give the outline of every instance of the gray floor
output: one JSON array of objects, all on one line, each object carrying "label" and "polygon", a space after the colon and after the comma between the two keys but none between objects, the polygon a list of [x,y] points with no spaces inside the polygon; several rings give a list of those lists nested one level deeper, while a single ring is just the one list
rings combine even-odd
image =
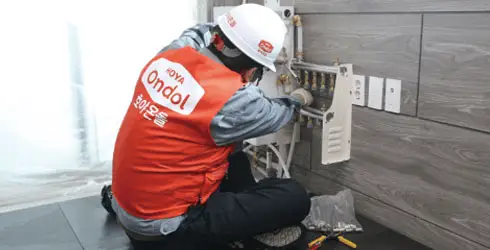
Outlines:
[{"label": "gray floor", "polygon": [[0,173],[0,213],[1,213],[43,205],[96,195],[100,192],[100,187],[111,181],[111,166],[110,162],[105,162],[88,167],[77,169],[61,169],[49,170],[33,173]]},{"label": "gray floor", "polygon": [[100,207],[99,198],[95,196],[52,204],[6,213],[0,214],[0,250],[19,250],[23,249],[40,250],[79,250],[83,249],[92,250],[98,249],[111,250],[120,250],[131,249],[128,245],[128,241],[124,233],[114,220],[108,216],[104,209]]},{"label": "gray floor", "polygon": [[[122,230],[112,218],[108,217],[105,211],[100,205],[98,196],[78,199],[0,214],[0,250],[119,250],[131,250],[128,240]],[[371,249],[382,250],[395,249],[399,250],[408,249],[413,250],[428,249],[380,225],[359,216],[359,220],[367,232],[361,234],[346,236],[358,244],[358,249],[365,250]],[[348,248],[334,241],[326,244],[322,249],[348,250]]]}]

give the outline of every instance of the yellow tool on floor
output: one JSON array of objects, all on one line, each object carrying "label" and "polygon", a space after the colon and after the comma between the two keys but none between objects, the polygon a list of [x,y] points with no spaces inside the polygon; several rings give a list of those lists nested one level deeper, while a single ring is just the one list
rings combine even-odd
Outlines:
[{"label": "yellow tool on floor", "polygon": [[323,235],[319,237],[309,243],[308,245],[310,248],[315,245],[319,244],[326,240],[327,238],[327,237]]},{"label": "yellow tool on floor", "polygon": [[339,241],[340,242],[344,244],[349,247],[354,249],[357,248],[357,244],[356,244],[351,241],[347,239],[342,236],[338,236],[337,238]]},{"label": "yellow tool on floor", "polygon": [[[322,235],[309,243],[308,246],[310,250],[317,250],[322,244],[326,239],[327,241],[327,236],[323,235]],[[356,249],[358,245],[353,242],[340,235],[336,237],[337,240],[343,244],[351,248]]]},{"label": "yellow tool on floor", "polygon": [[309,250],[317,250],[327,238],[325,235],[323,235],[319,237],[312,241],[308,244]]}]

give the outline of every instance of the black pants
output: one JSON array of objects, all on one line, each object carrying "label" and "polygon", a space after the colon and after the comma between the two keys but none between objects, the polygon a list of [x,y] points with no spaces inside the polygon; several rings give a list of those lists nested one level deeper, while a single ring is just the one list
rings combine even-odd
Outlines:
[{"label": "black pants", "polygon": [[160,242],[145,242],[132,240],[133,247],[137,250],[171,250],[203,250],[207,249],[218,250],[222,245],[238,240],[245,240],[262,233],[270,232],[281,228],[299,224],[308,214],[310,207],[310,200],[306,191],[299,183],[291,179],[265,179],[256,183],[252,175],[248,159],[244,152],[238,152],[229,157],[230,168],[218,191],[211,196],[205,205],[189,208],[188,217],[181,225],[178,231],[166,237]]}]

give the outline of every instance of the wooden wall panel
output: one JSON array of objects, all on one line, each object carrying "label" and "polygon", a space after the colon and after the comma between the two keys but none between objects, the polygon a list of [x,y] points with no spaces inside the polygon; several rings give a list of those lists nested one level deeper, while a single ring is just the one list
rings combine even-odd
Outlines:
[{"label": "wooden wall panel", "polygon": [[480,130],[490,132],[490,14],[432,14],[425,15],[424,22],[423,47],[422,56],[420,85],[419,116],[429,119]]},{"label": "wooden wall panel", "polygon": [[[436,250],[481,250],[489,248],[482,245],[466,239],[424,220],[393,207],[383,202],[365,195],[360,192],[353,190],[356,212],[381,224]],[[325,178],[319,175],[300,168],[293,168],[291,173],[293,178],[297,180],[301,183],[308,189],[323,194],[328,194],[332,195],[347,187]]]},{"label": "wooden wall panel", "polygon": [[364,15],[304,15],[304,43],[305,61],[323,64],[331,64],[338,57],[341,62],[354,63],[354,73],[382,77],[388,77],[402,80],[402,93],[401,114],[416,115],[416,105],[420,43],[421,23],[421,15],[417,14],[403,15]]},{"label": "wooden wall panel", "polygon": [[310,170],[311,168],[311,155],[312,151],[313,151],[311,147],[312,137],[312,130],[304,127],[302,127],[300,131],[300,142],[296,143],[294,152],[291,164],[293,166],[299,167]]},{"label": "wooden wall panel", "polygon": [[[489,191],[490,175],[490,135],[478,132],[470,131],[409,117],[389,114],[364,108],[353,107],[352,158],[350,162],[341,166],[322,166],[318,156],[319,152],[312,151],[311,162],[313,171],[329,179],[334,180],[395,207],[476,242],[490,247],[490,195]],[[314,134],[311,147],[316,148],[321,144],[320,133]]]},{"label": "wooden wall panel", "polygon": [[447,12],[454,11],[458,12],[463,11],[486,11],[490,10],[490,1],[486,0],[296,0],[295,3],[296,4],[298,13],[358,13],[373,12],[377,13],[384,12],[438,12],[442,11]]}]

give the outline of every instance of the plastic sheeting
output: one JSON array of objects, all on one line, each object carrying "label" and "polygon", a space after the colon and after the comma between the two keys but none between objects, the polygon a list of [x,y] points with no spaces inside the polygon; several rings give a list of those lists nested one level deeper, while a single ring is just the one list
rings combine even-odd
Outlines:
[{"label": "plastic sheeting", "polygon": [[54,1],[20,0],[0,3],[0,33],[2,38],[0,48],[0,212],[47,202],[98,193],[102,183],[110,181],[110,163],[114,142],[120,123],[129,104],[137,77],[144,64],[164,46],[180,35],[183,30],[195,24],[197,19],[197,0],[175,1],[148,0],[144,1]]}]

